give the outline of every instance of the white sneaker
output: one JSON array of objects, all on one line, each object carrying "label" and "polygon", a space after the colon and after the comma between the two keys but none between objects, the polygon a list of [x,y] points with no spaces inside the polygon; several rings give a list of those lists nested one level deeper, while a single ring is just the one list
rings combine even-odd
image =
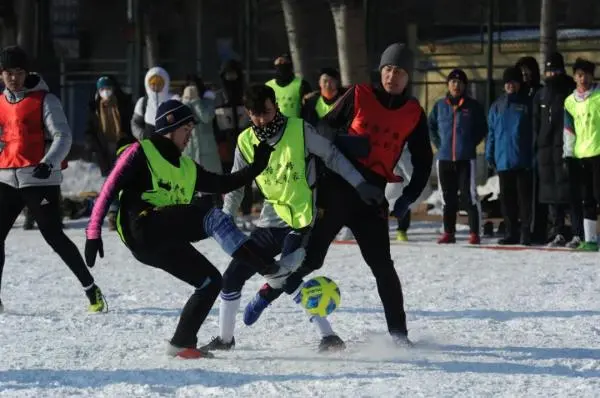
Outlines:
[{"label": "white sneaker", "polygon": [[567,242],[566,241],[565,239],[561,234],[557,234],[553,240],[546,245],[549,247],[561,247],[565,246]]},{"label": "white sneaker", "polygon": [[569,248],[574,249],[578,247],[582,242],[581,238],[578,236],[574,236],[571,241],[566,244],[566,247]]}]

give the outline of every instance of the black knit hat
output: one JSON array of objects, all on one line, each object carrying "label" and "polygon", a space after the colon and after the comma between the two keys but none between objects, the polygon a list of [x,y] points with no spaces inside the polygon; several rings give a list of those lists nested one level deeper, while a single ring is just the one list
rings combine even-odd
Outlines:
[{"label": "black knit hat", "polygon": [[387,47],[382,54],[380,60],[379,66],[379,70],[388,65],[392,65],[408,71],[412,69],[412,53],[410,49],[404,44],[400,43],[394,43]]},{"label": "black knit hat", "polygon": [[520,69],[516,67],[508,67],[510,68],[506,68],[503,74],[503,83],[513,82],[522,83],[523,83],[523,78],[522,73]]},{"label": "black knit hat", "polygon": [[468,79],[466,73],[461,69],[454,69],[448,74],[447,78],[447,82],[449,82],[452,80],[458,80],[462,82],[466,85],[468,84]]},{"label": "black knit hat", "polygon": [[324,74],[333,78],[339,81],[340,79],[340,74],[338,70],[334,68],[328,67],[323,67],[319,72],[319,76],[324,75]]},{"label": "black knit hat", "polygon": [[0,69],[2,70],[19,68],[27,71],[29,67],[29,62],[28,57],[26,53],[21,47],[17,46],[10,46],[4,48],[0,53]]},{"label": "black knit hat", "polygon": [[560,72],[564,72],[565,71],[564,60],[563,56],[559,53],[557,52],[548,56],[548,57],[545,62],[544,66],[545,68],[545,72],[554,71]]},{"label": "black knit hat", "polygon": [[593,75],[595,70],[595,64],[592,62],[582,58],[577,58],[573,66],[573,72],[574,74],[577,70],[581,70],[585,72]]},{"label": "black knit hat", "polygon": [[155,125],[155,134],[165,135],[190,122],[195,122],[194,115],[188,106],[177,100],[169,100],[161,103],[156,112]]}]

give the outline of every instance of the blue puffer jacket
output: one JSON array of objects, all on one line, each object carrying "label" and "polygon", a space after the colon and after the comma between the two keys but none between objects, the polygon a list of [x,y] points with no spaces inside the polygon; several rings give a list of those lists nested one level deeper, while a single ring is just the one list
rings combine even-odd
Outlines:
[{"label": "blue puffer jacket", "polygon": [[494,102],[490,108],[488,116],[489,133],[486,144],[486,160],[498,171],[505,171],[515,169],[529,169],[533,167],[533,144],[531,102],[528,97],[520,95],[509,95],[505,94]]},{"label": "blue puffer jacket", "polygon": [[487,131],[486,117],[482,106],[474,99],[467,97],[461,98],[454,106],[448,96],[436,102],[428,118],[431,140],[438,151],[438,159],[451,161],[476,159],[476,147],[483,139]]}]

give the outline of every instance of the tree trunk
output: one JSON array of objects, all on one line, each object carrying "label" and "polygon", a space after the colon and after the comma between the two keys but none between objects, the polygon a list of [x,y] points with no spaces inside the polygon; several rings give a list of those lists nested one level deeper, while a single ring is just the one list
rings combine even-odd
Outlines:
[{"label": "tree trunk", "polygon": [[345,86],[356,83],[367,82],[370,80],[366,42],[366,35],[365,28],[366,22],[365,11],[363,7],[363,1],[359,0],[330,0],[330,5],[335,27],[341,78],[341,83]]},{"label": "tree trunk", "polygon": [[557,39],[556,8],[555,10],[556,0],[542,0],[541,5],[540,34],[540,63],[542,66],[548,56],[557,51]]},{"label": "tree trunk", "polygon": [[34,0],[19,0],[17,3],[17,35],[16,40],[18,45],[24,49],[29,54],[33,57],[37,55],[34,52],[34,40],[37,30],[34,23],[36,8]]},{"label": "tree trunk", "polygon": [[142,13],[144,42],[146,53],[146,66],[148,69],[158,65],[158,40],[156,28],[154,23],[155,19],[153,13],[154,10],[152,4],[147,4]]},{"label": "tree trunk", "polygon": [[311,0],[281,0],[285,24],[288,38],[290,53],[296,74],[306,79],[311,79],[315,73],[312,66],[312,58],[310,52],[310,37],[309,32],[312,27],[310,23],[310,14],[313,9]]},{"label": "tree trunk", "polygon": [[15,2],[12,0],[4,0],[1,8],[0,21],[0,29],[1,41],[0,43],[3,47],[15,45],[17,44],[17,18],[15,8]]}]

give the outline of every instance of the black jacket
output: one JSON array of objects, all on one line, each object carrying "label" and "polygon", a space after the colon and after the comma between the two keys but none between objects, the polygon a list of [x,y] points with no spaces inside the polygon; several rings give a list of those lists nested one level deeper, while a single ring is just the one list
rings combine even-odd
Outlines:
[{"label": "black jacket", "polygon": [[570,198],[569,187],[569,177],[563,163],[563,111],[565,98],[572,93],[575,88],[575,84],[572,78],[564,74],[558,76],[554,79],[548,80],[546,86],[539,90],[534,99],[533,108],[533,127],[535,144],[536,164],[539,181],[539,199],[540,203],[563,204],[569,203]]},{"label": "black jacket", "polygon": [[117,81],[113,79],[113,88],[117,103],[121,125],[121,136],[119,136],[117,142],[110,143],[101,130],[99,117],[100,97],[96,91],[89,105],[89,114],[85,137],[85,149],[90,155],[95,153],[95,158],[100,168],[103,175],[107,175],[111,168],[117,156],[115,149],[121,146],[126,142],[130,142],[133,138],[130,121],[132,117],[134,109],[131,95],[122,91]]}]

